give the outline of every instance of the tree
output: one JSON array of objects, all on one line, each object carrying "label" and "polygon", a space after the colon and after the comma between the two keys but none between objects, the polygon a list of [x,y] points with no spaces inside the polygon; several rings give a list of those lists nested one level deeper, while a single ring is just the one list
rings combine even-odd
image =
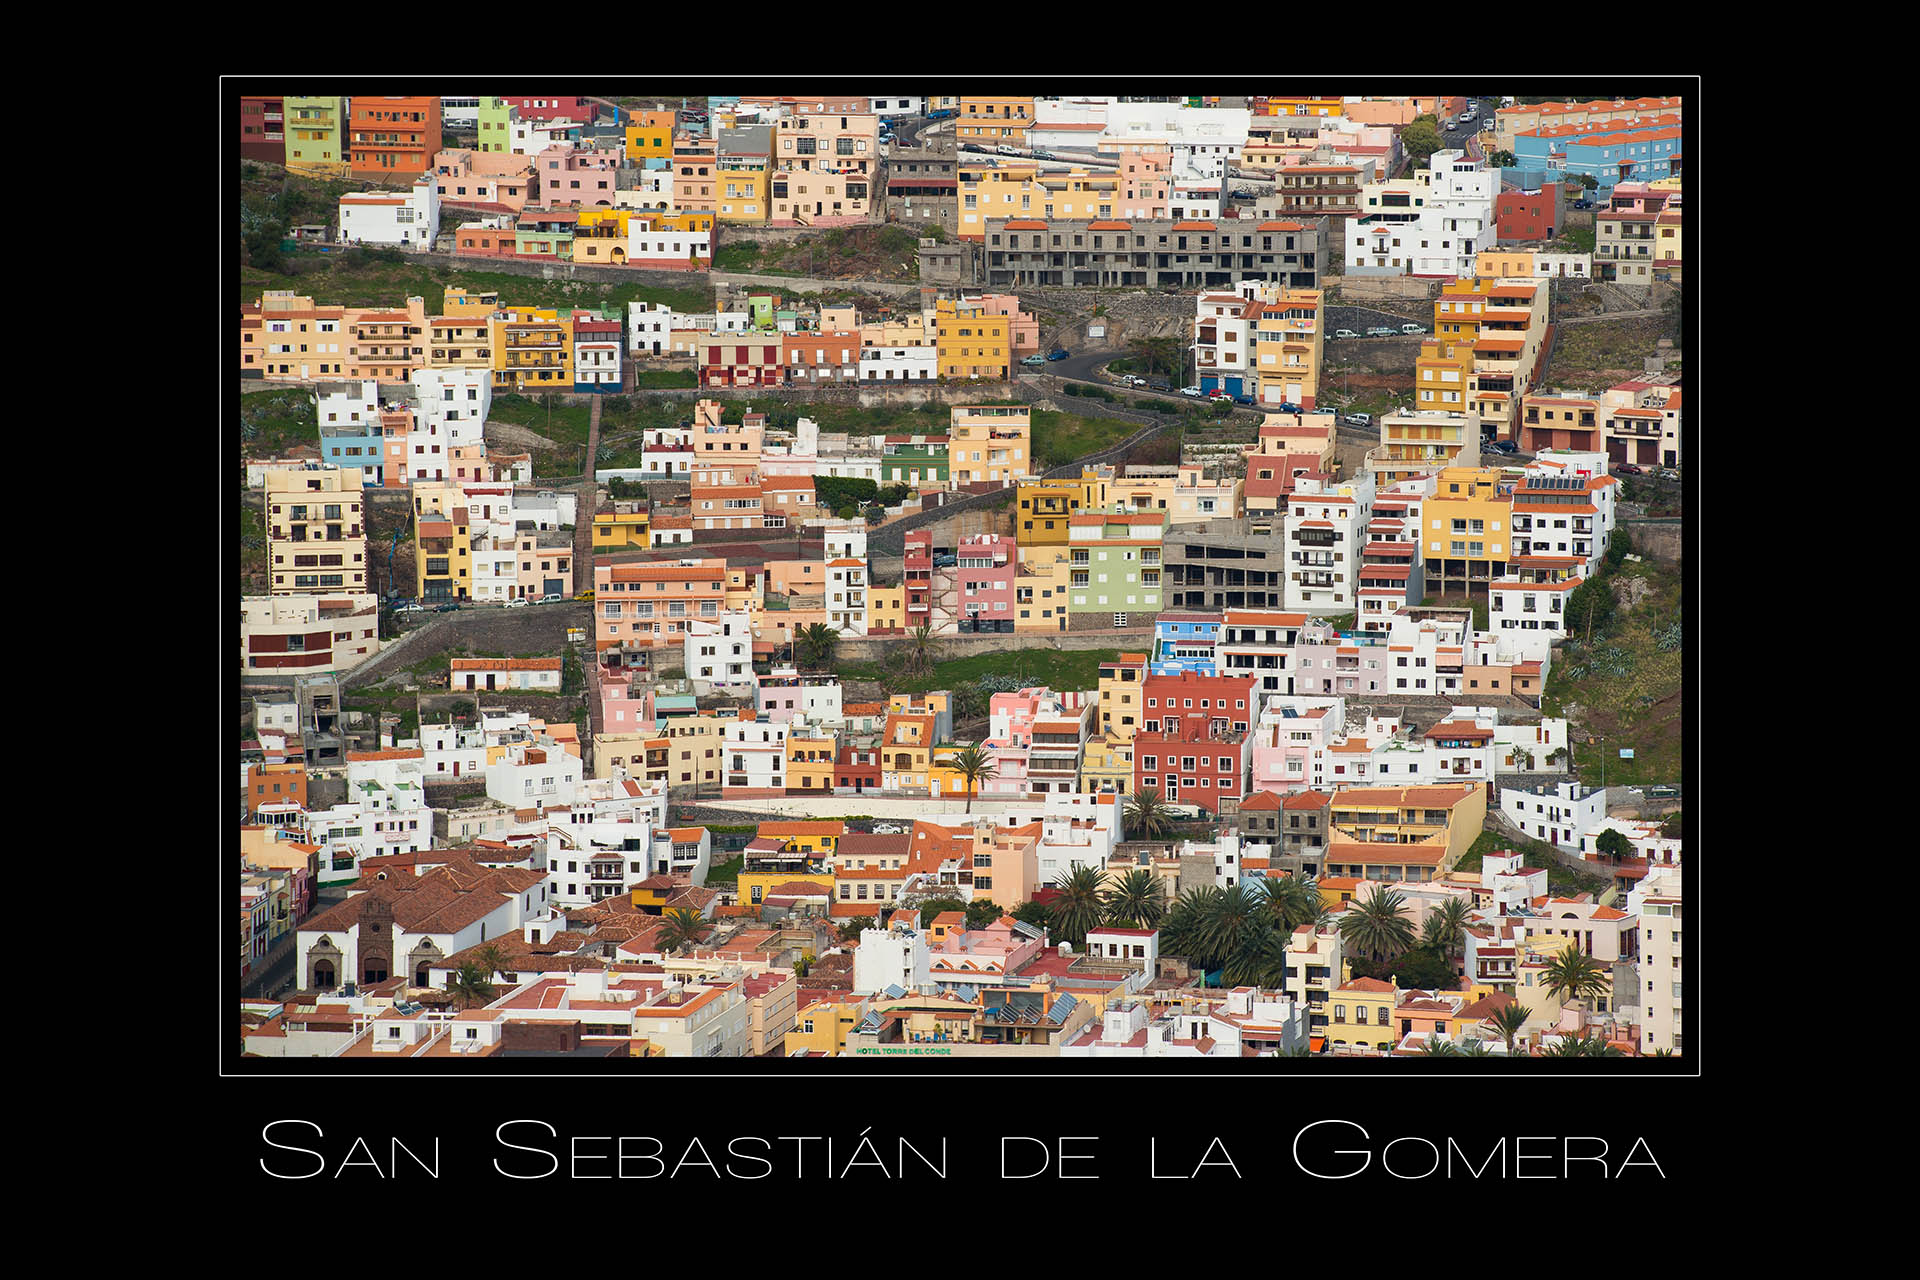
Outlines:
[{"label": "tree", "polygon": [[903,664],[905,672],[910,676],[922,676],[931,674],[935,663],[933,651],[931,626],[923,623],[908,634],[903,652]]},{"label": "tree", "polygon": [[1610,534],[1605,560],[1609,568],[1617,568],[1633,550],[1631,536],[1624,528],[1616,527]]},{"label": "tree", "polygon": [[809,950],[794,962],[793,971],[796,977],[801,978],[806,977],[814,962],[816,956]]},{"label": "tree", "polygon": [[997,765],[981,744],[976,742],[965,746],[947,760],[947,765],[964,781],[967,791],[966,812],[970,814],[973,800],[980,783],[997,777]]},{"label": "tree", "polygon": [[1460,1043],[1459,1048],[1459,1056],[1468,1057],[1491,1057],[1491,1050],[1483,1040],[1468,1040]]},{"label": "tree", "polygon": [[1128,798],[1125,814],[1125,825],[1128,836],[1134,839],[1154,840],[1164,838],[1172,831],[1173,816],[1158,789],[1148,788],[1137,792]]},{"label": "tree", "polygon": [[1177,337],[1135,339],[1129,346],[1129,354],[1144,374],[1174,376],[1184,372],[1186,350]]},{"label": "tree", "polygon": [[1009,914],[1014,919],[1035,928],[1051,930],[1052,926],[1052,913],[1048,904],[1029,900],[1018,905]]},{"label": "tree", "polygon": [[1395,979],[1402,988],[1439,991],[1450,989],[1457,982],[1457,973],[1447,958],[1438,949],[1422,946],[1408,951],[1400,957],[1392,972]]},{"label": "tree", "polygon": [[1455,951],[1464,946],[1467,924],[1471,908],[1463,897],[1450,896],[1432,910],[1426,918],[1423,939],[1426,945],[1434,948],[1451,963]]},{"label": "tree", "polygon": [[990,899],[981,898],[969,902],[965,908],[966,926],[969,930],[984,928],[994,923],[1001,918],[1003,912],[1001,907]]},{"label": "tree", "polygon": [[1436,120],[1431,115],[1419,117],[1402,128],[1400,138],[1402,147],[1409,157],[1412,165],[1415,169],[1424,167],[1433,153],[1442,148],[1443,140]]},{"label": "tree", "polygon": [[1513,1052],[1515,1040],[1521,1033],[1530,1015],[1528,1009],[1515,999],[1498,1008],[1487,1019],[1503,1037],[1509,1054]]},{"label": "tree", "polygon": [[1636,851],[1631,839],[1624,833],[1617,829],[1611,828],[1601,833],[1595,842],[1596,852],[1616,859],[1633,857]]},{"label": "tree", "polygon": [[1450,1040],[1440,1037],[1431,1037],[1421,1045],[1419,1052],[1427,1056],[1460,1056],[1462,1050]]},{"label": "tree", "polygon": [[1543,975],[1543,984],[1549,993],[1559,998],[1584,1004],[1589,999],[1607,994],[1611,989],[1611,983],[1605,967],[1595,959],[1569,944],[1550,960]]},{"label": "tree", "polygon": [[1276,927],[1288,933],[1306,924],[1318,924],[1327,910],[1313,877],[1297,874],[1269,878],[1263,883]]},{"label": "tree", "polygon": [[987,704],[986,694],[977,683],[969,681],[956,684],[950,691],[950,707],[953,721],[956,725],[976,719],[981,715]]},{"label": "tree", "polygon": [[1497,150],[1489,156],[1490,163],[1495,166],[1503,168],[1517,166],[1517,159],[1512,151],[1506,150]]},{"label": "tree", "polygon": [[799,629],[794,645],[802,666],[817,670],[830,667],[840,640],[840,634],[836,629],[823,623],[813,623]]},{"label": "tree", "polygon": [[1156,928],[1167,912],[1161,879],[1148,869],[1138,868],[1121,874],[1103,899],[1107,923],[1114,926],[1151,929]]},{"label": "tree", "polygon": [[1569,625],[1578,627],[1583,632],[1584,643],[1591,645],[1594,633],[1598,631],[1604,634],[1614,614],[1616,603],[1610,586],[1603,578],[1596,576],[1584,580],[1568,594],[1566,615]]},{"label": "tree", "polygon": [[1576,179],[1583,189],[1590,192],[1597,189],[1599,184],[1596,178],[1590,174],[1579,174]]},{"label": "tree", "polygon": [[1562,1038],[1559,1042],[1544,1051],[1543,1056],[1554,1057],[1595,1057],[1608,1058],[1626,1056],[1621,1050],[1596,1034],[1583,1034],[1576,1037],[1571,1036]]},{"label": "tree", "polygon": [[474,961],[489,979],[495,975],[509,972],[507,959],[500,947],[492,943],[487,943],[474,952]]},{"label": "tree", "polygon": [[939,898],[924,900],[918,904],[920,928],[925,929],[930,927],[935,917],[946,912],[964,912],[969,905],[956,897],[945,896]]},{"label": "tree", "polygon": [[876,922],[873,916],[859,916],[840,926],[838,930],[839,941],[843,943],[852,942],[857,942],[864,931],[874,927]]},{"label": "tree", "polygon": [[1109,878],[1105,872],[1093,865],[1075,865],[1057,885],[1059,893],[1049,901],[1050,913],[1061,941],[1069,942],[1076,947],[1084,945],[1087,932],[1100,924],[1103,916],[1102,905],[1104,890]]},{"label": "tree", "polygon": [[666,912],[662,918],[663,922],[658,937],[658,943],[665,952],[675,952],[691,947],[707,935],[713,926],[698,912],[684,907]]},{"label": "tree", "polygon": [[469,1009],[477,1005],[485,1003],[492,998],[493,990],[489,977],[476,962],[469,961],[462,964],[448,979],[447,991],[458,999],[463,1009]]},{"label": "tree", "polygon": [[1683,838],[1684,830],[1681,811],[1677,810],[1665,816],[1660,827],[1660,833],[1664,838],[1674,839]]},{"label": "tree", "polygon": [[1414,926],[1400,913],[1405,902],[1404,895],[1377,885],[1366,898],[1354,901],[1341,917],[1340,928],[1343,937],[1365,954],[1376,959],[1397,955],[1412,948],[1415,938]]}]

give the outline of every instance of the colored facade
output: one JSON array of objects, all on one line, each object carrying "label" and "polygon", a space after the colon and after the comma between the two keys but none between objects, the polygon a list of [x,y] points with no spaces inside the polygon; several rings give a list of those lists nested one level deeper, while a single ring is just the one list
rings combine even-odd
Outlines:
[{"label": "colored facade", "polygon": [[434,168],[433,161],[442,144],[441,103],[438,96],[377,96],[353,98],[348,127],[348,165],[354,177],[396,182],[411,179]]},{"label": "colored facade", "polygon": [[338,96],[322,97],[288,96],[284,100],[285,128],[285,164],[290,171],[309,176],[343,176],[347,171],[348,151],[345,143],[347,120],[347,99]]}]

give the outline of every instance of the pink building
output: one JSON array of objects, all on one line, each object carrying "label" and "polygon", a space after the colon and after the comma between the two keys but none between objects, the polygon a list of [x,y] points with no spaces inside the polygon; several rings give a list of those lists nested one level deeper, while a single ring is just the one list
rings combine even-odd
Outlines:
[{"label": "pink building", "polygon": [[1035,314],[1021,311],[1018,297],[1014,295],[985,295],[973,300],[981,304],[987,314],[998,315],[1007,317],[1013,359],[1017,360],[1027,355],[1038,353],[1040,327]]},{"label": "pink building", "polygon": [[526,206],[531,196],[533,181],[533,167],[528,157],[519,154],[454,149],[438,152],[434,158],[434,175],[442,206],[483,213],[518,215]]},{"label": "pink building", "polygon": [[603,675],[601,683],[601,733],[609,735],[641,732],[651,729],[653,722],[652,709],[647,699],[633,697],[630,679],[612,675]]},{"label": "pink building", "polygon": [[1014,582],[1018,567],[1014,539],[1002,535],[993,534],[962,538],[957,549],[956,583],[960,631],[1013,629]]},{"label": "pink building", "polygon": [[996,764],[996,777],[982,784],[981,795],[1021,799],[1050,793],[1071,794],[1076,791],[1082,752],[1094,726],[1098,695],[1092,691],[1057,693],[1040,686],[1011,693],[994,694],[990,700],[990,736],[983,745]]},{"label": "pink building", "polygon": [[982,929],[948,932],[939,943],[930,948],[929,976],[937,983],[949,983],[973,986],[1006,984],[1015,972],[1038,956],[1043,949],[1041,938],[1017,934],[1005,917]]},{"label": "pink building", "polygon": [[547,207],[612,207],[619,156],[611,152],[583,151],[569,145],[554,145],[540,152],[534,159],[540,202]]},{"label": "pink building", "polygon": [[1252,754],[1252,792],[1268,791],[1283,795],[1309,787],[1313,778],[1313,761],[1317,753],[1325,752],[1344,732],[1344,701],[1334,700],[1313,707],[1297,696],[1273,699],[1254,726]]}]

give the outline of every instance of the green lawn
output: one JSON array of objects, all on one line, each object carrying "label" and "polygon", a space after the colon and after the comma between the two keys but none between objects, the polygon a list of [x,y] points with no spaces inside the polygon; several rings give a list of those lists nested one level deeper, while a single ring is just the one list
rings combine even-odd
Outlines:
[{"label": "green lawn", "polygon": [[624,310],[629,301],[664,303],[677,311],[713,310],[714,290],[702,277],[690,276],[687,287],[646,286],[641,283],[545,280],[501,272],[455,271],[440,262],[409,257],[397,262],[371,261],[350,253],[320,254],[304,251],[290,255],[286,272],[269,272],[255,267],[242,268],[240,282],[241,302],[255,303],[264,289],[288,289],[314,298],[319,305],[366,306],[399,306],[410,296],[423,297],[428,315],[440,314],[446,285],[462,286],[473,292],[498,291],[505,305],[546,308],[577,307]]},{"label": "green lawn", "polygon": [[1527,864],[1545,869],[1548,873],[1550,894],[1571,896],[1582,892],[1603,893],[1610,885],[1610,880],[1603,875],[1577,872],[1561,863],[1550,846],[1529,838],[1508,835],[1492,829],[1483,831],[1455,867],[1456,872],[1480,872],[1484,855],[1505,850],[1528,855]]},{"label": "green lawn", "polygon": [[290,387],[246,395],[241,399],[240,418],[243,455],[259,458],[278,457],[293,445],[304,445],[318,449],[320,442],[315,405],[308,390]]},{"label": "green lawn", "polygon": [[555,397],[550,404],[538,393],[528,394],[513,393],[494,396],[488,416],[489,420],[522,426],[563,444],[584,447],[589,437],[591,411],[588,405],[566,403]]},{"label": "green lawn", "polygon": [[683,370],[641,370],[636,372],[636,387],[640,389],[659,389],[698,388],[698,375],[695,369]]},{"label": "green lawn", "polygon": [[[1088,650],[1021,649],[940,661],[940,646],[936,640],[936,668],[932,675],[906,680],[900,686],[901,691],[910,692],[949,688],[991,675],[1013,676],[1036,686],[1043,685],[1058,691],[1097,690],[1100,665],[1117,659],[1118,649]],[[856,663],[842,662],[835,665],[844,680],[875,680],[881,671],[878,662]]]},{"label": "green lawn", "polygon": [[1040,410],[1033,413],[1033,469],[1037,472],[1068,464],[1111,447],[1141,429],[1137,424],[1118,419],[1084,416],[1061,412]]},{"label": "green lawn", "polygon": [[[1596,637],[1590,648],[1575,638],[1558,652],[1543,695],[1543,713],[1558,716],[1570,702],[1578,705],[1577,725],[1601,737],[1601,742],[1573,746],[1579,778],[1594,786],[1604,780],[1607,786],[1680,783],[1684,780],[1684,649],[1676,645],[1662,649],[1662,637],[1683,624],[1683,587],[1678,571],[1650,562],[1622,564],[1615,572],[1617,579],[1645,579],[1653,591],[1631,612],[1618,612],[1610,634]],[[1635,752],[1631,761],[1618,757],[1622,747]]]},{"label": "green lawn", "polygon": [[705,882],[709,885],[717,883],[736,883],[744,865],[744,854],[738,854],[723,862],[716,862],[711,865]]}]

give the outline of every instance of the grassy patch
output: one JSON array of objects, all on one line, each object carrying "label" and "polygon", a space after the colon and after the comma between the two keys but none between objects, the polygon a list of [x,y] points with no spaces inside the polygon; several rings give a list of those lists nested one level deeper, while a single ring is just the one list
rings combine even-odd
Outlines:
[{"label": "grassy patch", "polygon": [[698,372],[689,368],[685,370],[639,370],[636,375],[636,387],[640,389],[661,389],[698,388]]},{"label": "grassy patch", "polygon": [[[1599,785],[1603,777],[1608,786],[1675,783],[1683,781],[1684,651],[1679,647],[1662,648],[1662,639],[1683,623],[1683,588],[1677,570],[1646,561],[1621,565],[1614,573],[1614,581],[1644,580],[1649,591],[1630,611],[1623,606],[1608,634],[1596,636],[1591,646],[1573,639],[1559,652],[1547,682],[1543,702],[1544,715],[1561,715],[1568,703],[1578,706],[1577,723],[1602,740],[1573,746],[1577,775],[1589,785]],[[1622,760],[1618,754],[1623,747],[1634,751],[1634,759]]]},{"label": "grassy patch", "polygon": [[1561,863],[1552,847],[1534,839],[1510,835],[1490,828],[1483,831],[1455,866],[1454,871],[1477,873],[1481,871],[1483,858],[1488,854],[1509,851],[1526,855],[1526,864],[1547,870],[1550,894],[1571,896],[1583,892],[1602,894],[1610,887],[1610,880],[1601,875],[1578,872]]},{"label": "grassy patch", "polygon": [[313,297],[318,304],[354,307],[402,305],[408,296],[423,297],[429,315],[440,313],[446,285],[462,286],[473,292],[497,291],[505,305],[547,308],[576,306],[624,311],[630,301],[662,303],[678,311],[712,311],[715,291],[704,280],[681,288],[591,281],[545,280],[501,272],[455,271],[438,261],[409,257],[397,262],[380,261],[350,252],[322,254],[301,250],[288,256],[284,270],[273,272],[254,267],[243,268],[240,279],[241,302],[256,303],[262,290],[289,289]]},{"label": "grassy patch", "polygon": [[1041,471],[1067,464],[1109,448],[1141,429],[1137,424],[1117,419],[1083,416],[1061,412],[1038,410],[1033,413],[1032,451],[1034,456],[1034,470]]},{"label": "grassy patch", "polygon": [[722,883],[737,883],[744,866],[744,854],[738,854],[726,861],[713,863],[710,867],[707,876],[707,884]]},{"label": "grassy patch", "polygon": [[[1119,649],[1093,650],[1022,649],[938,661],[934,674],[904,681],[899,688],[905,692],[946,689],[990,675],[1013,676],[1033,685],[1044,685],[1057,691],[1097,690],[1100,665],[1117,659]],[[879,663],[841,663],[837,665],[843,680],[875,681],[881,672]]]},{"label": "grassy patch", "polygon": [[240,421],[243,455],[259,458],[278,457],[293,445],[319,446],[317,413],[310,393],[304,389],[291,387],[244,396],[241,402]]},{"label": "grassy patch", "polygon": [[1597,393],[1622,378],[1637,374],[1644,369],[1644,359],[1658,354],[1657,340],[1674,337],[1673,324],[1666,317],[1642,317],[1558,326],[1550,368],[1542,384]]},{"label": "grassy patch", "polygon": [[559,443],[584,447],[589,437],[591,411],[588,405],[566,403],[552,396],[513,394],[495,395],[488,417],[490,421],[523,426]]}]

